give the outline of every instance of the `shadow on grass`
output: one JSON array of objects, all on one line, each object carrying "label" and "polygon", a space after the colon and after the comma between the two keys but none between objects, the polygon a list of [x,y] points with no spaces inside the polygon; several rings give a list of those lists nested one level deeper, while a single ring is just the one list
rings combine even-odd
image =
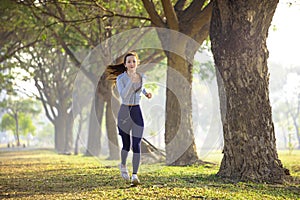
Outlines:
[{"label": "shadow on grass", "polygon": [[[234,195],[235,192],[237,196],[244,192],[244,196],[247,196],[252,193],[255,194],[260,194],[275,198],[275,199],[279,198],[300,199],[300,189],[299,180],[295,180],[294,182],[288,183],[284,185],[276,184],[270,184],[247,182],[235,182],[231,180],[225,180],[221,178],[214,174],[200,173],[203,171],[203,167],[199,167],[199,173],[185,174],[163,175],[155,176],[155,174],[151,175],[145,176],[145,183],[142,187],[158,187],[181,188],[202,188],[206,189],[217,190]],[[190,167],[186,167],[187,172]]]},{"label": "shadow on grass", "polygon": [[130,187],[126,185],[124,181],[123,181],[114,173],[112,174],[103,172],[100,167],[99,170],[91,169],[87,169],[83,171],[77,168],[69,168],[67,169],[54,169],[37,172],[28,172],[12,176],[3,177],[3,174],[0,174],[0,192],[1,190],[0,197],[13,198],[17,198],[28,197],[41,194],[45,195],[57,193],[72,193],[92,191],[98,188],[115,189],[124,189]]},{"label": "shadow on grass", "polygon": [[[132,189],[128,183],[121,179],[118,168],[113,164],[100,166],[99,163],[90,158],[70,156],[63,156],[49,153],[42,151],[40,157],[35,156],[40,154],[35,152],[33,157],[26,158],[31,153],[24,153],[26,159],[21,155],[13,154],[17,157],[10,160],[8,155],[0,155],[0,158],[6,158],[0,162],[0,199],[5,198],[27,198],[37,195],[54,196],[57,194],[69,194],[74,195],[88,193],[99,193],[103,191],[109,191],[111,192],[140,190],[147,194],[147,191],[164,192],[174,189],[201,190],[221,191],[229,194],[247,196],[249,193],[265,195],[276,199],[277,197],[295,199],[300,198],[300,191],[299,184],[281,185],[274,185],[250,183],[241,182],[235,183],[221,179],[214,174],[218,171],[218,166],[210,165],[183,167],[155,166],[158,169],[139,174],[142,184],[136,188]],[[154,165],[143,165],[142,168],[154,168]]]}]

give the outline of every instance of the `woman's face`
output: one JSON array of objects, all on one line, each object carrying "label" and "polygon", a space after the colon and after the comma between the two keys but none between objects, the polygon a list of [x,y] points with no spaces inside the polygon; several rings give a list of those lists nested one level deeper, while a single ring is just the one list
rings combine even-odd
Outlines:
[{"label": "woman's face", "polygon": [[125,68],[126,66],[128,70],[131,71],[135,71],[137,67],[137,62],[138,64],[137,58],[134,56],[128,56],[127,58],[126,56]]}]

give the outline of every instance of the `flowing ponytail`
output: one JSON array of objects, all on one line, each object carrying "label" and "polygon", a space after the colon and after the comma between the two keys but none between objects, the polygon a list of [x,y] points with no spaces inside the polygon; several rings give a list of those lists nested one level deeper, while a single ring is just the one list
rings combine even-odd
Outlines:
[{"label": "flowing ponytail", "polygon": [[115,65],[110,65],[106,68],[105,75],[106,73],[106,78],[107,80],[111,80],[116,81],[117,76],[125,72],[126,70],[127,72],[127,69],[123,63]]}]

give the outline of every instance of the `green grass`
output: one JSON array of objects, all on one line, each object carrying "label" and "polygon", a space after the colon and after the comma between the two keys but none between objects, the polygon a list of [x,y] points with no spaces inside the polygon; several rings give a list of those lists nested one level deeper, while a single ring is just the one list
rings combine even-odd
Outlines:
[{"label": "green grass", "polygon": [[[300,151],[294,151],[292,156],[285,152],[280,152],[280,158],[285,166],[289,168],[296,181],[285,185],[276,185],[247,183],[243,182],[234,184],[224,181],[215,176],[218,170],[219,165],[213,165],[182,167],[167,167],[161,164],[153,165],[141,165],[140,178],[143,184],[137,187],[131,187],[120,178],[118,170],[116,166],[118,162],[102,160],[90,157],[78,156],[70,156],[60,155],[48,150],[36,150],[34,151],[0,152],[0,199],[67,199],[300,199],[300,189],[299,185],[300,175]],[[217,153],[207,157],[207,160],[213,161],[219,163],[221,155]]]}]

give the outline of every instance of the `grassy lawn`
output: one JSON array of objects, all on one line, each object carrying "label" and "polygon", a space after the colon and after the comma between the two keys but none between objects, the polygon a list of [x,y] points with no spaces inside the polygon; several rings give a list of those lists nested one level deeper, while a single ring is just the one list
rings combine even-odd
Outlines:
[{"label": "grassy lawn", "polygon": [[[143,184],[137,187],[131,187],[120,178],[117,166],[118,161],[108,161],[91,157],[58,155],[50,150],[35,150],[33,151],[0,152],[0,199],[45,199],[49,200],[54,199],[260,199],[300,199],[300,188],[299,184],[300,176],[300,151],[294,151],[291,156],[286,152],[279,152],[280,158],[285,166],[290,170],[295,180],[294,183],[282,185],[255,184],[253,183],[238,183],[234,184],[221,180],[215,176],[218,169],[218,165],[193,166],[189,167],[167,167],[162,164],[152,165],[141,165],[140,178]],[[221,155],[217,153],[206,159],[212,161],[219,163]]]}]

